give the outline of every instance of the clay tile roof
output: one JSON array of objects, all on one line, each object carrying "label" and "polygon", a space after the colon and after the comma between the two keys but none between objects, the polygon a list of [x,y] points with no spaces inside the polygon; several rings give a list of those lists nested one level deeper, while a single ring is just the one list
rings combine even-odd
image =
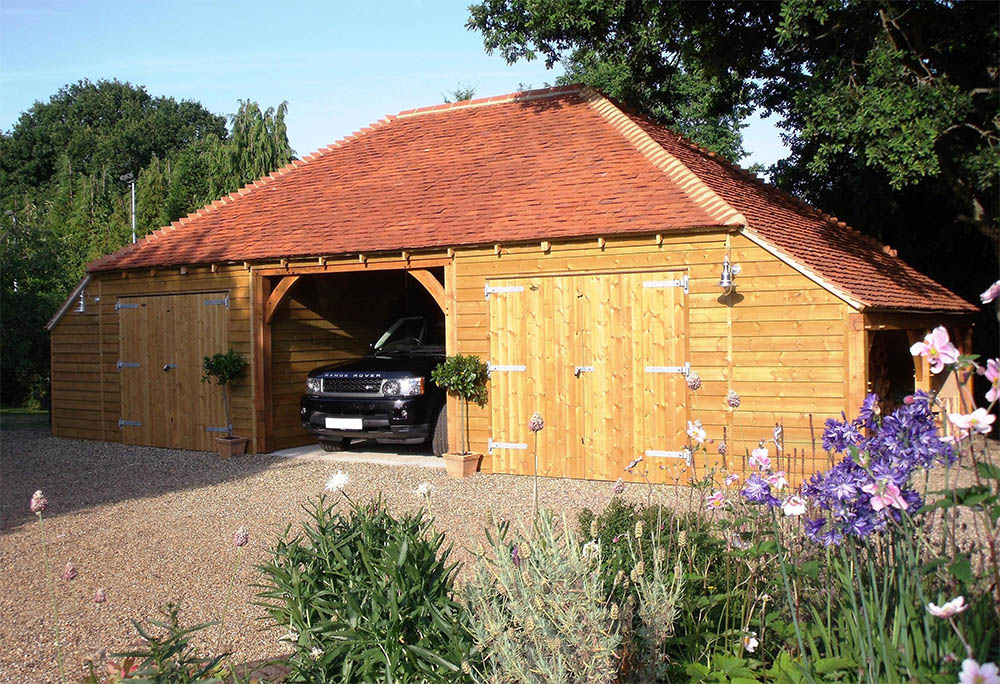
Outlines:
[{"label": "clay tile roof", "polygon": [[87,266],[90,272],[125,269],[434,248],[712,227],[742,227],[749,235],[859,305],[880,308],[974,311],[974,307],[858,233],[715,157],[666,129],[630,114],[589,87],[571,85],[403,111],[284,167]]}]

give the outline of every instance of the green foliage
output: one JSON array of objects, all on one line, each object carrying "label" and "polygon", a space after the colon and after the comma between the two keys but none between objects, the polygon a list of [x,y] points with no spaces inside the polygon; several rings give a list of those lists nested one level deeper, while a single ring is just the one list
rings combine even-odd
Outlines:
[{"label": "green foliage", "polygon": [[474,98],[476,93],[476,88],[472,86],[464,86],[459,82],[456,89],[448,92],[447,94],[443,94],[443,99],[444,103],[460,102],[470,100]]},{"label": "green foliage", "polygon": [[616,681],[617,651],[623,646],[618,620],[621,608],[608,598],[596,573],[599,557],[581,547],[572,532],[560,530],[549,512],[542,511],[535,522],[533,534],[511,536],[508,524],[500,524],[488,534],[489,550],[477,558],[474,579],[468,584],[466,594],[472,617],[471,630],[484,658],[479,680],[498,683],[523,684],[551,682],[599,683]]},{"label": "green foliage", "polygon": [[219,352],[211,356],[204,356],[203,361],[203,373],[202,382],[207,382],[214,379],[218,385],[227,385],[242,376],[248,364],[240,352],[231,348],[226,353]]},{"label": "green foliage", "polygon": [[455,355],[447,358],[432,371],[431,378],[439,386],[457,395],[463,400],[475,402],[480,407],[485,406],[488,396],[486,388],[486,384],[489,378],[487,365],[476,356]]},{"label": "green foliage", "polygon": [[291,682],[466,682],[472,656],[467,613],[453,598],[456,564],[449,561],[451,547],[443,548],[443,534],[433,532],[422,511],[393,518],[380,501],[353,507],[348,516],[336,511],[323,497],[307,510],[310,517],[294,537],[287,534],[272,548],[270,561],[260,566],[263,578],[258,599],[273,622],[290,633],[287,638],[295,650],[289,659]]},{"label": "green foliage", "polygon": [[113,654],[111,656],[138,661],[138,668],[127,677],[128,681],[137,684],[222,684],[222,680],[212,675],[224,656],[202,657],[190,643],[194,634],[209,627],[215,623],[205,623],[186,628],[181,627],[179,621],[179,605],[170,602],[162,611],[163,620],[149,620],[150,625],[158,630],[151,629],[138,621],[132,621],[143,642],[143,646],[133,651]]},{"label": "green foliage", "polygon": [[461,431],[462,439],[461,450],[463,454],[467,453],[469,426],[468,405],[471,400],[481,407],[485,406],[488,396],[486,385],[489,379],[488,366],[476,356],[455,355],[448,358],[432,370],[431,378],[439,387],[457,395],[461,400],[464,430]]},{"label": "green foliage", "polygon": [[130,187],[119,179],[125,173],[136,175],[136,220],[139,237],[289,162],[293,153],[288,144],[284,120],[286,105],[263,111],[253,102],[241,102],[239,112],[232,117],[233,135],[228,134],[224,118],[207,112],[200,104],[150,96],[143,88],[116,81],[82,82],[64,87],[46,103],[37,103],[22,115],[11,131],[0,135],[0,229],[3,235],[0,251],[0,328],[3,346],[2,399],[4,405],[38,404],[47,395],[49,349],[43,326],[84,274],[85,264],[126,244],[131,238]]}]

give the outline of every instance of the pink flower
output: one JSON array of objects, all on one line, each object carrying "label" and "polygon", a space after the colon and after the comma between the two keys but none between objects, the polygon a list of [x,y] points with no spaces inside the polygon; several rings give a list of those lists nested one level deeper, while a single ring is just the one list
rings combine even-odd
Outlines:
[{"label": "pink flower", "polygon": [[727,443],[723,440],[718,443],[717,450],[720,456],[726,456],[728,449]]},{"label": "pink flower", "polygon": [[871,495],[870,503],[874,511],[879,511],[885,508],[894,507],[900,510],[906,510],[908,506],[907,502],[901,497],[900,490],[894,483],[882,481],[865,484],[861,490]]},{"label": "pink flower", "polygon": [[767,448],[762,445],[752,451],[749,461],[750,465],[760,470],[768,470],[771,466],[771,460],[769,457]]},{"label": "pink flower", "polygon": [[765,478],[773,490],[779,491],[788,485],[785,472],[783,471],[779,471]]},{"label": "pink flower", "polygon": [[1000,279],[994,283],[985,291],[980,295],[982,304],[986,304],[989,303],[1000,297]]},{"label": "pink flower", "polygon": [[30,504],[30,510],[34,513],[39,514],[45,510],[47,506],[47,500],[44,496],[41,490],[37,490],[32,496]]},{"label": "pink flower", "polygon": [[991,389],[986,392],[986,400],[991,403],[998,401],[1000,398],[1000,359],[988,359],[986,368],[979,368],[977,372],[991,382]]},{"label": "pink flower", "polygon": [[246,527],[241,526],[235,533],[233,538],[233,542],[234,546],[238,547],[242,547],[246,545],[249,541],[249,535],[248,531]]},{"label": "pink flower", "polygon": [[941,618],[949,618],[966,610],[969,606],[966,604],[963,596],[959,596],[939,606],[932,603],[928,603],[927,610],[931,615]]},{"label": "pink flower", "polygon": [[544,428],[544,422],[542,417],[539,412],[535,412],[531,417],[529,421],[528,427],[531,432],[536,433],[540,431]]},{"label": "pink flower", "polygon": [[913,356],[921,356],[928,359],[932,373],[940,373],[946,364],[955,363],[958,359],[959,353],[956,347],[951,343],[946,329],[942,326],[937,326],[932,332],[925,336],[924,341],[915,343],[911,346],[910,351]]},{"label": "pink flower", "polygon": [[721,490],[717,490],[706,499],[706,508],[713,510],[721,508],[725,505],[725,498],[724,494]]},{"label": "pink flower", "polygon": [[690,390],[695,391],[701,388],[702,383],[700,376],[696,371],[693,370],[687,375],[686,382]]},{"label": "pink flower", "polygon": [[739,476],[737,474],[733,473],[727,476],[724,481],[724,484],[728,487],[730,486],[739,480]]},{"label": "pink flower", "polygon": [[613,490],[614,494],[619,495],[623,493],[625,488],[624,482],[622,478],[618,478],[613,486]]},{"label": "pink flower", "polygon": [[729,390],[727,394],[726,402],[729,407],[734,408],[738,408],[741,403],[741,399],[738,393],[734,390]]},{"label": "pink flower", "polygon": [[969,431],[975,433],[985,434],[989,433],[996,418],[994,415],[987,413],[985,408],[978,408],[970,414],[964,415],[955,413],[949,414],[949,418],[950,422],[962,431]]},{"label": "pink flower", "polygon": [[987,663],[980,665],[974,659],[965,659],[962,664],[962,669],[959,675],[959,684],[1000,684],[1000,674],[996,665],[992,663]]},{"label": "pink flower", "polygon": [[707,433],[703,428],[700,420],[693,421],[695,422],[688,421],[687,435],[694,441],[699,444],[703,443],[707,437]]},{"label": "pink flower", "polygon": [[643,456],[638,456],[629,463],[624,469],[626,472],[630,471],[636,467],[643,460]]},{"label": "pink flower", "polygon": [[106,601],[106,591],[102,588],[98,588],[95,593],[94,599],[93,599],[95,603],[102,603]]},{"label": "pink flower", "polygon": [[64,580],[70,581],[75,579],[77,577],[78,573],[76,566],[72,562],[68,562],[65,567],[64,572],[62,576]]},{"label": "pink flower", "polygon": [[804,499],[796,495],[792,495],[782,504],[782,510],[786,516],[796,516],[803,515],[806,510],[806,503]]}]

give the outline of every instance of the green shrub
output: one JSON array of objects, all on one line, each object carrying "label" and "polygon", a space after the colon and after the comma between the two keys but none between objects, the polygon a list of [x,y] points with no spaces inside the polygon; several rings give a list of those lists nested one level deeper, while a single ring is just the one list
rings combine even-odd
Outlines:
[{"label": "green shrub", "polygon": [[481,407],[485,406],[488,396],[486,387],[489,377],[488,365],[475,356],[454,355],[449,357],[432,370],[431,378],[438,386],[460,397],[461,423],[464,429],[460,431],[461,437],[461,454],[468,454],[469,434],[469,424],[468,403],[474,402]]},{"label": "green shrub", "polygon": [[355,507],[345,516],[321,498],[305,509],[311,515],[297,535],[290,537],[290,528],[271,551],[271,561],[258,567],[264,574],[258,599],[273,622],[289,632],[287,638],[295,650],[288,660],[291,667],[289,682],[451,682],[467,680],[472,643],[464,608],[452,598],[457,564],[449,562],[450,548],[442,549],[443,535],[432,533],[430,520],[420,511],[395,519],[379,501]]},{"label": "green shrub", "polygon": [[481,680],[497,684],[562,683],[598,683],[616,681],[622,638],[618,628],[621,608],[607,597],[599,577],[600,552],[596,546],[582,547],[570,531],[561,532],[548,512],[542,511],[535,522],[534,533],[530,539],[523,535],[510,537],[508,524],[499,524],[488,537],[491,548],[477,559],[474,578],[467,587],[467,598],[472,617],[471,628],[477,646],[482,652]]},{"label": "green shrub", "polygon": [[129,652],[112,654],[112,657],[119,657],[130,663],[125,669],[129,669],[132,663],[138,663],[137,669],[126,673],[128,681],[145,682],[149,684],[220,684],[223,680],[214,676],[224,655],[212,657],[201,657],[190,643],[193,634],[216,623],[206,623],[186,628],[181,627],[179,621],[179,605],[169,602],[162,611],[165,620],[149,620],[150,625],[160,629],[155,631],[137,621],[133,621],[135,628],[144,641],[143,647]]}]

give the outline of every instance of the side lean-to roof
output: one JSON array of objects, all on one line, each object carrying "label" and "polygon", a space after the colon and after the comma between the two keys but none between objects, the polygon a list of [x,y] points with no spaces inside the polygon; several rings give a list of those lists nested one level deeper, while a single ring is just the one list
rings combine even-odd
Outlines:
[{"label": "side lean-to roof", "polygon": [[752,240],[859,308],[968,312],[977,308],[900,260],[894,252],[665,129],[627,111],[587,86],[566,86],[401,112],[273,173],[88,266],[90,272],[113,270],[418,249],[709,228],[739,229]]}]

